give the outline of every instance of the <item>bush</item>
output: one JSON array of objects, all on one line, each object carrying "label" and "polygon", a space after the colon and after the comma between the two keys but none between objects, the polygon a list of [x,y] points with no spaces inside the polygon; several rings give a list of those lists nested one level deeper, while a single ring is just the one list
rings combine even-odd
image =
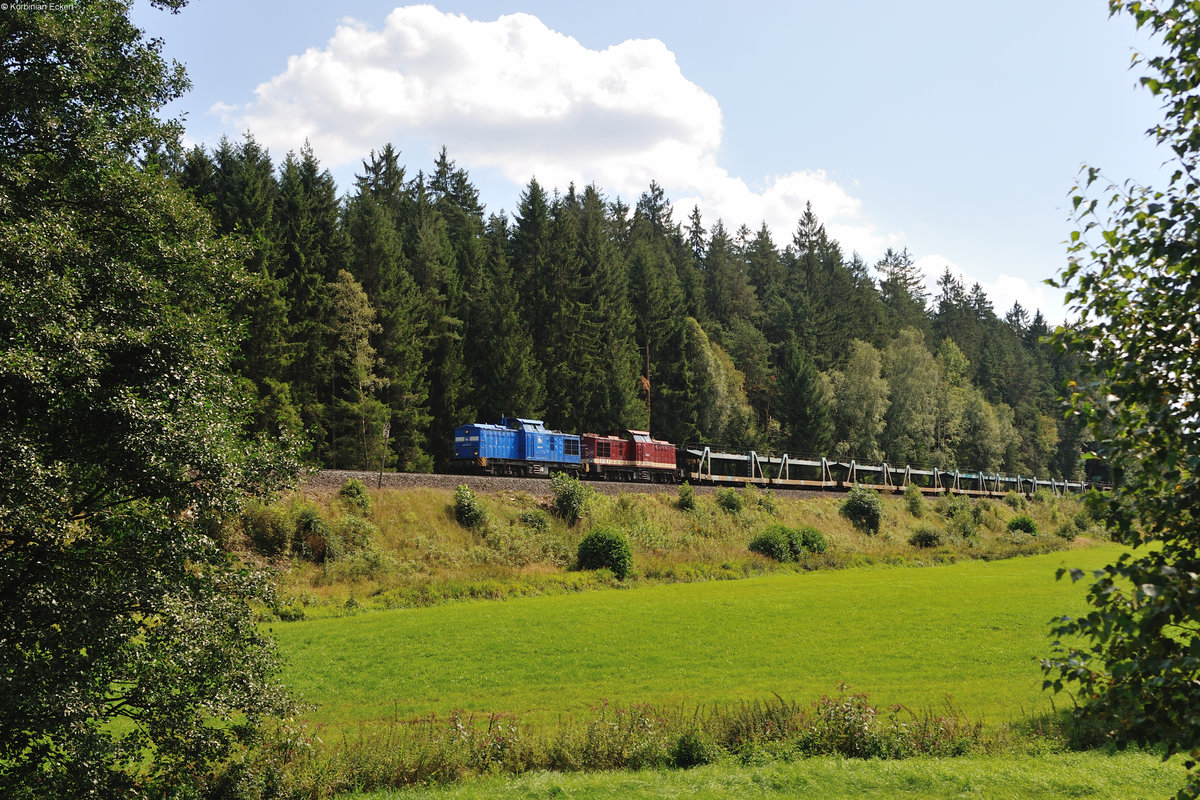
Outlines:
[{"label": "bush", "polygon": [[825,553],[827,549],[827,543],[823,535],[817,529],[810,526],[801,526],[790,531],[789,544],[798,560],[805,552],[819,554]]},{"label": "bush", "polygon": [[252,503],[245,508],[242,515],[243,529],[257,551],[266,556],[285,554],[289,551],[294,529],[294,525],[285,510],[279,506],[260,503]]},{"label": "bush", "polygon": [[718,506],[725,511],[729,513],[734,514],[741,512],[744,508],[745,502],[744,497],[736,490],[732,488],[723,488],[716,491],[716,501]]},{"label": "bush", "polygon": [[1109,514],[1108,507],[1108,495],[1094,488],[1089,488],[1082,497],[1083,505],[1091,520],[1102,525],[1106,526]]},{"label": "bush", "polygon": [[882,501],[877,491],[859,484],[855,484],[840,509],[840,513],[848,519],[856,528],[869,534],[878,534],[883,514]]},{"label": "bush", "polygon": [[827,548],[826,540],[819,531],[811,527],[790,528],[779,524],[767,527],[750,541],[748,550],[780,562],[791,562],[800,560],[809,553],[824,553]]},{"label": "bush", "polygon": [[689,512],[695,510],[695,493],[693,488],[686,480],[679,488],[679,493],[677,505],[680,510]]},{"label": "bush", "polygon": [[984,507],[962,496],[948,496],[939,499],[938,508],[939,513],[946,518],[948,531],[953,536],[965,542],[972,542],[977,540],[979,527],[984,517]]},{"label": "bush", "polygon": [[557,472],[551,475],[551,489],[555,497],[554,506],[554,513],[570,525],[574,525],[582,517],[587,500],[591,497],[593,490],[578,479],[565,473]]},{"label": "bush", "polygon": [[518,518],[522,525],[536,532],[544,532],[548,530],[550,526],[550,519],[546,512],[540,509],[528,509],[520,513]]},{"label": "bush", "polygon": [[577,553],[578,567],[583,570],[609,569],[618,580],[623,580],[632,572],[633,562],[632,551],[626,538],[619,532],[606,528],[595,528],[580,542]]},{"label": "bush", "polygon": [[767,489],[767,491],[759,495],[755,499],[755,505],[760,509],[767,512],[771,517],[779,517],[779,501],[775,499],[775,493]]},{"label": "bush", "polygon": [[1020,531],[1033,535],[1037,535],[1038,531],[1036,523],[1032,518],[1027,515],[1019,515],[1012,518],[1008,523],[1006,527],[1009,532]]},{"label": "bush", "polygon": [[913,517],[918,518],[923,516],[925,508],[924,496],[919,487],[910,483],[906,488],[904,494],[904,500],[908,511]]},{"label": "bush", "polygon": [[920,527],[911,535],[908,541],[910,545],[920,548],[932,548],[941,545],[941,534],[938,530],[928,527]]},{"label": "bush", "polygon": [[1015,510],[1024,510],[1027,506],[1027,501],[1024,496],[1013,491],[1009,491],[1003,498],[1003,502],[1011,508]]},{"label": "bush", "polygon": [[329,534],[329,527],[325,522],[317,508],[310,505],[305,505],[298,509],[295,526],[295,536],[296,548],[301,556],[315,563],[321,563],[325,560],[327,553],[327,541]]},{"label": "bush", "polygon": [[674,767],[682,769],[713,763],[719,759],[721,752],[720,748],[705,732],[694,729],[685,732],[678,738],[671,752],[671,760]]},{"label": "bush", "polygon": [[783,525],[773,525],[768,527],[751,539],[748,546],[749,550],[779,562],[787,562],[794,561],[796,557],[793,552],[791,543],[790,530]]},{"label": "bush", "polygon": [[356,478],[349,478],[339,491],[338,495],[340,499],[351,512],[365,516],[369,514],[371,509],[371,501],[364,484]]},{"label": "bush", "polygon": [[379,530],[374,524],[362,517],[351,514],[337,519],[331,524],[326,538],[327,546],[325,559],[326,563],[333,560],[344,559],[368,547],[372,540],[379,538]]},{"label": "bush", "polygon": [[455,488],[453,506],[455,518],[459,524],[466,528],[471,529],[479,528],[486,524],[487,518],[486,511],[479,502],[474,492],[466,484],[460,484]]}]

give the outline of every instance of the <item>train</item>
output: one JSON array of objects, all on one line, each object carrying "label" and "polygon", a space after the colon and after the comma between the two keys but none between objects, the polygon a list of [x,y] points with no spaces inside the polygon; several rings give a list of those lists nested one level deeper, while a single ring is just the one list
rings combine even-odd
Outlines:
[{"label": "train", "polygon": [[451,472],[522,477],[547,477],[558,471],[582,479],[666,484],[686,482],[698,485],[739,485],[818,490],[844,490],[859,483],[879,490],[901,492],[913,485],[924,494],[957,494],[980,497],[1002,497],[1010,492],[1031,495],[1042,488],[1056,495],[1106,488],[1092,482],[995,473],[861,463],[836,459],[759,454],[755,451],[734,452],[701,444],[677,445],[653,438],[648,431],[628,429],[608,434],[578,434],[549,430],[541,419],[503,418],[497,423],[468,423],[455,428],[453,452],[449,462]]}]

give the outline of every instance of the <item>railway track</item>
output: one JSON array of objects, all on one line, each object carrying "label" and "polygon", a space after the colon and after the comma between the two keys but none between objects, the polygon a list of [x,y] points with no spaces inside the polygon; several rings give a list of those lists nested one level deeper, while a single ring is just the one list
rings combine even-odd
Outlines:
[{"label": "railway track", "polygon": [[[377,487],[402,489],[429,488],[451,489],[464,483],[476,492],[526,492],[533,495],[550,495],[550,479],[468,475],[383,472],[381,482],[379,472],[341,470],[322,470],[309,476],[302,484],[302,490],[317,493],[335,493],[349,478],[356,478],[369,488]],[[625,493],[667,493],[673,495],[678,494],[678,486],[666,484],[589,481],[586,483],[599,493],[614,495]],[[828,493],[809,489],[795,489],[779,487],[770,487],[774,493],[791,497],[817,496]],[[700,495],[712,492],[721,487],[697,485],[694,490]]]}]

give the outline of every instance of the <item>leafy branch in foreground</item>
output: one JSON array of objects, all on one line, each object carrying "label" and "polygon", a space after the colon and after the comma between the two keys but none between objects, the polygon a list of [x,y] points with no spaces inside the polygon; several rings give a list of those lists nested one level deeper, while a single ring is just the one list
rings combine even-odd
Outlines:
[{"label": "leafy branch in foreground", "polygon": [[[1112,14],[1126,13],[1165,44],[1160,55],[1138,61],[1150,70],[1142,82],[1162,103],[1165,120],[1151,131],[1159,143],[1170,149],[1175,170],[1162,190],[1128,184],[1108,191],[1108,221],[1099,219],[1100,200],[1087,196],[1101,175],[1089,167],[1073,199],[1080,229],[1071,235],[1071,260],[1060,281],[1080,320],[1056,333],[1056,342],[1095,365],[1098,382],[1078,389],[1072,398],[1074,413],[1084,417],[1102,443],[1102,455],[1111,463],[1116,488],[1103,510],[1114,535],[1134,550],[1095,574],[1088,598],[1095,609],[1083,618],[1057,620],[1054,656],[1043,661],[1047,689],[1077,687],[1083,713],[1099,723],[1117,742],[1162,743],[1168,755],[1185,752],[1189,770],[1200,760],[1200,538],[1194,509],[1200,508],[1200,411],[1196,394],[1200,377],[1200,177],[1197,173],[1200,139],[1196,126],[1200,103],[1200,6],[1195,2],[1110,2]],[[1200,797],[1200,776],[1194,771],[1180,797]],[[1086,577],[1073,569],[1074,581]]]}]

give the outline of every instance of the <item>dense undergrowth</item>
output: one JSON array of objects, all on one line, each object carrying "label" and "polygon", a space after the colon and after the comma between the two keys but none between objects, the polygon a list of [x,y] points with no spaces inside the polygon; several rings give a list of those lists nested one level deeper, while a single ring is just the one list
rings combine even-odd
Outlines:
[{"label": "dense undergrowth", "polygon": [[[1032,499],[1013,494],[1001,500],[875,494],[871,489],[848,496],[834,494],[796,499],[751,487],[700,494],[685,486],[677,493],[604,495],[592,493],[584,483],[564,481],[555,495],[540,497],[524,492],[474,493],[467,489],[366,490],[354,481],[335,494],[298,493],[270,505],[254,506],[219,531],[229,545],[278,569],[278,602],[263,611],[264,617],[283,621],[360,612],[364,609],[425,606],[460,600],[493,600],[655,583],[738,579],[773,572],[872,566],[917,566],[1041,553],[1108,538],[1082,498],[1039,493]],[[632,560],[616,569],[579,570],[579,544],[591,532],[598,529],[620,535],[628,544]],[[763,539],[787,534],[800,531],[822,545],[806,547],[795,538],[789,551],[762,547]],[[860,510],[847,502],[874,508],[865,525]]]},{"label": "dense undergrowth", "polygon": [[231,768],[223,779],[230,794],[291,800],[317,800],[348,792],[449,784],[481,776],[638,770],[686,769],[712,763],[754,765],[824,756],[860,759],[900,759],[914,757],[956,757],[991,754],[1036,755],[1095,747],[1102,739],[1095,731],[1085,730],[1066,714],[1046,715],[1011,725],[987,727],[948,703],[941,709],[878,708],[866,695],[852,693],[842,684],[836,692],[806,705],[776,696],[768,700],[705,708],[598,705],[585,719],[566,718],[551,726],[527,726],[511,715],[468,715],[462,712],[370,726],[325,741],[326,730],[280,725],[261,749]]}]

